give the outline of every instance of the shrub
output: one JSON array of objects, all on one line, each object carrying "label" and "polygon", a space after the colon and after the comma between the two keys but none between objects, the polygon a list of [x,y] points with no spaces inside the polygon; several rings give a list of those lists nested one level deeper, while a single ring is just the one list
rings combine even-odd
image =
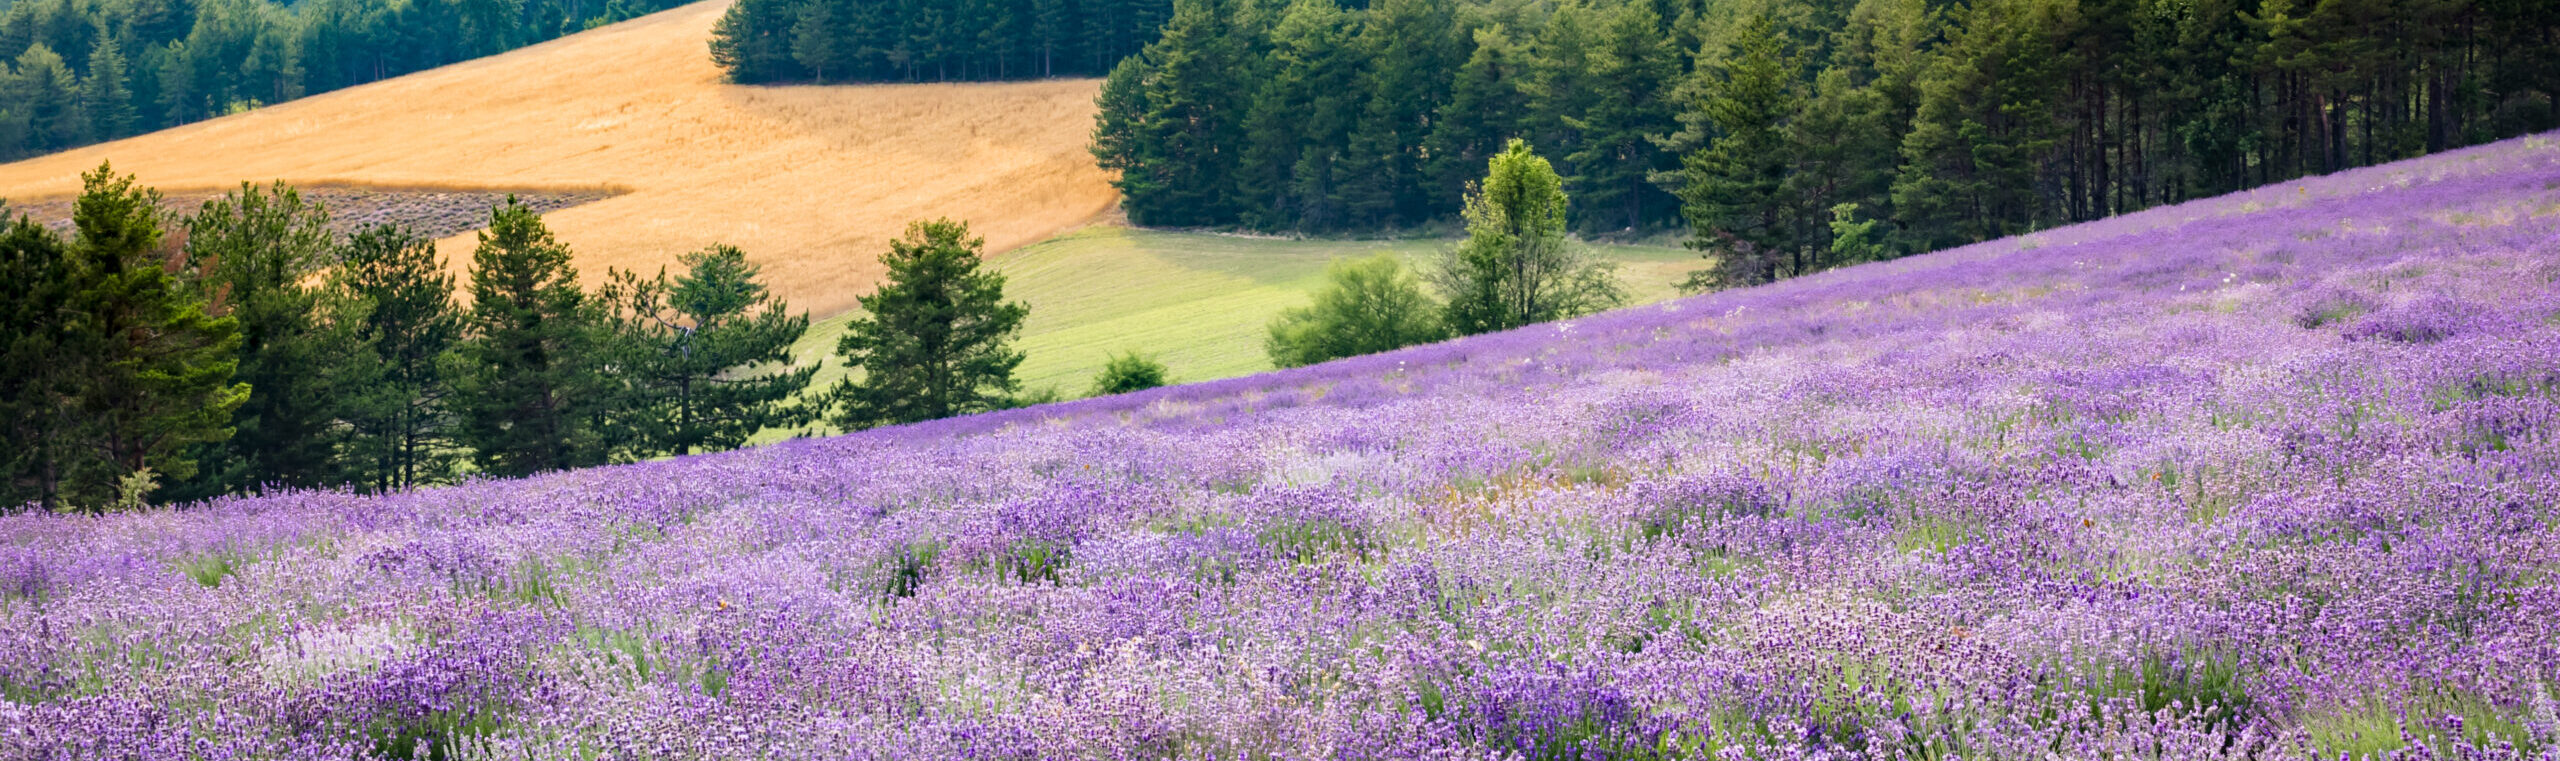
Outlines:
[{"label": "shrub", "polygon": [[1336,261],[1328,267],[1326,288],[1318,292],[1312,305],[1288,310],[1270,325],[1265,349],[1278,367],[1295,367],[1440,340],[1447,334],[1437,315],[1438,308],[1423,292],[1418,278],[1391,254],[1381,254],[1365,259]]},{"label": "shrub", "polygon": [[1113,355],[1096,378],[1092,393],[1096,396],[1115,395],[1167,385],[1167,372],[1165,366],[1151,357],[1133,351]]}]

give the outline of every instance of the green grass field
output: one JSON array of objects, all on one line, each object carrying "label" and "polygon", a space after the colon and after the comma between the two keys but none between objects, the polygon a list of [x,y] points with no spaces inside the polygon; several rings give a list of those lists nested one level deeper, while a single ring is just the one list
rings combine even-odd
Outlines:
[{"label": "green grass field", "polygon": [[[1263,350],[1265,327],[1282,310],[1307,303],[1322,283],[1325,265],[1333,259],[1391,252],[1418,266],[1425,265],[1455,239],[1355,240],[1297,240],[1094,226],[997,256],[991,266],[1007,276],[1006,295],[1031,307],[1020,346],[1028,355],[1018,374],[1028,390],[1054,386],[1066,399],[1087,395],[1094,376],[1112,353],[1133,350],[1153,355],[1167,366],[1173,382],[1195,382],[1243,375],[1273,369]],[[1693,252],[1670,246],[1593,244],[1600,255],[1617,262],[1633,303],[1649,303],[1677,295],[1672,284],[1705,263]],[[848,371],[832,353],[846,322],[856,315],[846,314],[815,324],[794,350],[796,363],[824,362],[812,389],[829,388]]]}]

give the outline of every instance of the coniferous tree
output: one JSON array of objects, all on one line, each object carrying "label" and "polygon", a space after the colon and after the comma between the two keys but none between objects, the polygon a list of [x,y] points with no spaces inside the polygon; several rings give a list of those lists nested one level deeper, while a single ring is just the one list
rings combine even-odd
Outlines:
[{"label": "coniferous tree", "polygon": [[1529,134],[1521,116],[1530,113],[1531,104],[1525,81],[1530,61],[1526,52],[1504,27],[1496,26],[1473,32],[1474,48],[1456,74],[1448,103],[1440,108],[1427,144],[1429,158],[1423,171],[1430,179],[1430,194],[1448,198],[1462,198],[1467,186],[1476,181],[1485,162],[1504,148],[1509,140]]},{"label": "coniferous tree", "polygon": [[1353,18],[1329,0],[1297,0],[1272,30],[1269,70],[1251,104],[1239,186],[1252,224],[1267,229],[1328,230],[1341,224],[1339,164],[1348,148],[1344,141],[1364,101],[1356,94],[1360,62],[1347,44]]},{"label": "coniferous tree", "polygon": [[316,274],[335,264],[336,243],[325,208],[304,201],[297,190],[280,182],[266,189],[244,183],[238,191],[210,201],[186,221],[185,255],[196,280],[239,325],[238,380],[248,384],[252,393],[231,417],[232,437],[198,449],[199,475],[180,487],[184,496],[203,497],[269,486],[311,487],[334,484],[337,407],[345,394],[343,364],[354,351],[354,337],[336,315],[345,311],[323,291],[308,285]]},{"label": "coniferous tree", "polygon": [[2022,232],[2054,218],[2038,194],[2037,169],[2050,155],[2059,137],[2051,109],[2054,98],[2052,70],[2057,54],[2046,34],[2055,10],[2030,0],[1985,0],[1973,6],[1944,56],[1921,82],[1921,107],[1901,145],[1905,163],[1892,189],[1897,219],[1916,251]]},{"label": "coniferous tree", "polygon": [[158,123],[164,125],[182,124],[205,117],[204,100],[195,83],[193,56],[182,40],[173,40],[163,49],[158,57],[160,65],[153,74],[158,84],[160,116]]},{"label": "coniferous tree", "polygon": [[71,313],[58,361],[73,363],[71,397],[58,432],[65,440],[58,498],[73,506],[100,507],[145,495],[116,493],[131,478],[181,481],[196,475],[189,445],[220,442],[232,435],[228,423],[251,389],[234,381],[239,324],[233,317],[212,315],[200,291],[182,280],[183,254],[163,246],[158,194],[103,166],[83,176],[85,190],[75,203]]},{"label": "coniferous tree", "polygon": [[790,52],[793,60],[820,82],[827,81],[832,71],[838,78],[850,73],[853,41],[837,20],[836,3],[818,0],[803,5],[798,18],[791,28]]},{"label": "coniferous tree", "polygon": [[1581,315],[1618,305],[1624,300],[1612,263],[1598,260],[1566,239],[1567,197],[1552,166],[1517,139],[1488,162],[1488,173],[1479,190],[1466,198],[1467,240],[1445,254],[1432,279],[1448,300],[1445,323],[1455,334],[1472,335]]},{"label": "coniferous tree", "polygon": [[610,308],[631,398],[624,418],[634,434],[626,445],[642,457],[734,449],[765,428],[794,426],[806,422],[806,409],[790,402],[808,385],[817,367],[792,368],[789,349],[808,328],[808,316],[788,314],[785,304],[755,279],[761,270],[733,246],[716,246],[682,256],[688,272],[671,280],[664,271],[647,280],[628,272],[615,272],[598,298]]},{"label": "coniferous tree", "polygon": [[36,152],[48,152],[85,144],[88,140],[90,124],[82,106],[82,93],[75,76],[60,55],[40,42],[29,47],[17,57],[6,95],[27,121],[25,136],[27,149]]},{"label": "coniferous tree", "polygon": [[578,286],[568,247],[557,242],[534,210],[513,199],[492,209],[488,230],[481,231],[470,274],[472,306],[455,368],[449,369],[460,441],[472,451],[477,470],[495,476],[516,476],[604,463],[611,449],[596,419],[615,405],[601,359],[599,314]]},{"label": "coniferous tree", "polygon": [[1340,164],[1342,202],[1348,220],[1373,228],[1416,224],[1432,217],[1447,202],[1430,196],[1430,184],[1422,171],[1436,105],[1445,101],[1457,67],[1464,60],[1463,41],[1451,0],[1380,0],[1369,7],[1367,22],[1354,42],[1366,51],[1371,62],[1361,90],[1368,100],[1346,141],[1348,154]]},{"label": "coniferous tree", "polygon": [[359,351],[349,366],[374,370],[372,376],[353,386],[345,414],[351,430],[345,456],[347,475],[353,483],[372,492],[390,491],[443,482],[453,474],[455,422],[447,407],[453,401],[444,358],[463,334],[465,316],[453,300],[454,280],[437,254],[434,241],[399,226],[380,224],[357,231],[340,248],[340,265],[332,274],[333,288],[361,309],[354,325]]},{"label": "coniferous tree", "polygon": [[836,352],[862,373],[839,383],[829,394],[833,423],[846,430],[924,421],[999,408],[1019,386],[1012,374],[1025,355],[1010,346],[1029,311],[1023,304],[1003,302],[1004,276],[980,269],[983,239],[971,237],[966,224],[945,219],[913,223],[882,259],[888,278],[875,292],[859,299],[866,314],[850,322]]},{"label": "coniferous tree", "polygon": [[0,514],[28,504],[58,507],[67,408],[77,379],[61,356],[74,288],[73,259],[61,237],[24,216],[12,215],[0,237]]},{"label": "coniferous tree", "polygon": [[111,37],[101,40],[91,52],[88,63],[89,76],[82,82],[83,109],[91,121],[89,133],[97,140],[114,140],[134,133],[139,119],[133,93],[129,85],[127,63]]},{"label": "coniferous tree", "polygon": [[1565,157],[1574,170],[1572,182],[1586,212],[1583,227],[1590,229],[1640,229],[1650,222],[1656,211],[1670,208],[1670,199],[1650,181],[1672,159],[1657,145],[1657,139],[1678,129],[1676,113],[1667,97],[1680,66],[1660,27],[1659,15],[1641,1],[1616,10],[1606,22],[1590,60],[1587,84],[1608,96],[1595,99],[1585,111],[1566,120],[1579,134],[1578,149]]},{"label": "coniferous tree", "polygon": [[1182,0],[1160,39],[1146,48],[1144,68],[1132,73],[1144,94],[1133,101],[1145,109],[1133,124],[1132,134],[1148,147],[1143,160],[1127,161],[1106,157],[1105,167],[1123,169],[1122,185],[1131,217],[1149,225],[1204,225],[1232,219],[1240,206],[1239,151],[1233,149],[1244,135],[1246,94],[1235,76],[1244,67],[1231,24],[1218,0]]},{"label": "coniferous tree", "polygon": [[1714,271],[1695,273],[1682,287],[1695,291],[1711,285],[1735,286],[1763,283],[1782,275],[1793,248],[1801,243],[1794,231],[1798,208],[1785,193],[1789,165],[1786,122],[1796,111],[1791,60],[1786,59],[1773,23],[1764,17],[1748,21],[1722,74],[1708,87],[1709,95],[1698,105],[1696,120],[1713,128],[1717,135],[1707,147],[1684,158],[1681,196],[1695,235],[1688,245],[1717,260]]}]

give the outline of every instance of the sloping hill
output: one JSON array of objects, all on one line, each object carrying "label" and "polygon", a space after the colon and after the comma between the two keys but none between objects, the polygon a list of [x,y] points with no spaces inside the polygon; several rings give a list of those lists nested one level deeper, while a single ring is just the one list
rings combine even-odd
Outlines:
[{"label": "sloping hill", "polygon": [[[402,189],[617,190],[623,195],[548,215],[556,232],[579,252],[582,274],[599,279],[607,266],[651,269],[712,241],[736,244],[763,263],[777,290],[797,306],[825,315],[848,309],[876,275],[875,254],[912,219],[939,216],[967,219],[1000,252],[1087,222],[1116,198],[1087,152],[1096,81],[839,87],[747,87],[722,84],[706,53],[707,33],[728,2],[711,0],[493,57],[111,143],[0,166],[0,197],[25,201],[76,192],[79,174],[106,160],[167,191],[222,189],[245,179]],[[467,259],[470,235],[444,241],[458,267]]]},{"label": "sloping hill", "polygon": [[2540,136],[1895,261],[1282,372],[709,455],[376,497],[292,492],[128,515],[0,515],[0,758],[1299,759],[2549,759],[2560,739],[2560,230],[2560,142]]}]

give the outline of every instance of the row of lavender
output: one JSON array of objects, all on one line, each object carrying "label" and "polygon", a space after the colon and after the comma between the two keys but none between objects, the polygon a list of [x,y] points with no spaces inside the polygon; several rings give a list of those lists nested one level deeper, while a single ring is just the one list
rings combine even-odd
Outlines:
[{"label": "row of lavender", "polygon": [[2560,199],[2560,145],[2544,136],[1765,287],[1292,371],[717,455],[376,498],[297,493],[144,515],[0,517],[0,758],[2023,758],[2560,757]]}]

